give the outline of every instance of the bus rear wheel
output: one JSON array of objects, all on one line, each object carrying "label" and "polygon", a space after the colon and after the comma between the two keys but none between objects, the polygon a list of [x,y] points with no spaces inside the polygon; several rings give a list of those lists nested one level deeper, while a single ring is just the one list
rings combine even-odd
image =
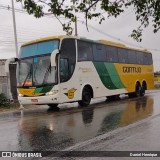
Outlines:
[{"label": "bus rear wheel", "polygon": [[89,87],[84,87],[82,93],[82,100],[78,101],[79,105],[82,106],[88,106],[89,105],[91,101],[92,95],[91,91]]},{"label": "bus rear wheel", "polygon": [[146,88],[144,84],[142,84],[140,95],[140,96],[144,96],[145,94],[145,90]]},{"label": "bus rear wheel", "polygon": [[135,97],[139,97],[141,95],[141,91],[142,89],[140,84],[138,83],[137,82],[135,89],[135,94],[134,92]]},{"label": "bus rear wheel", "polygon": [[60,107],[59,109],[58,104],[48,104],[49,108],[48,110],[51,111],[56,111],[60,110]]},{"label": "bus rear wheel", "polygon": [[129,98],[132,98],[141,96],[142,92],[142,88],[140,84],[138,82],[137,84],[136,82],[135,91],[136,92],[128,93]]}]

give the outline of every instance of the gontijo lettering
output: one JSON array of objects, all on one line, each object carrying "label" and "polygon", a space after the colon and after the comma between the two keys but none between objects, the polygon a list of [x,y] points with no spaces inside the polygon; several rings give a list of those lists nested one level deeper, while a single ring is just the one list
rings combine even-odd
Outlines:
[{"label": "gontijo lettering", "polygon": [[123,67],[123,72],[126,73],[141,73],[141,67]]}]

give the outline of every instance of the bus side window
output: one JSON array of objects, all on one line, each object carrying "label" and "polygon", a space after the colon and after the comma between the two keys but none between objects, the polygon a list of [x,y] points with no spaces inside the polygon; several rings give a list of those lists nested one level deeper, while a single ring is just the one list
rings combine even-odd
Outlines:
[{"label": "bus side window", "polygon": [[120,63],[128,63],[128,53],[126,49],[118,48],[118,58]]},{"label": "bus side window", "polygon": [[147,57],[148,54],[147,53],[143,53],[143,62],[145,65],[149,64],[148,59],[148,55]]},{"label": "bus side window", "polygon": [[152,55],[153,54],[149,53],[147,54],[148,62],[149,65],[153,64]]},{"label": "bus side window", "polygon": [[78,40],[78,61],[91,61],[93,59],[92,52],[92,47],[91,43],[83,41]]},{"label": "bus side window", "polygon": [[105,46],[100,44],[94,44],[92,45],[93,49],[93,53],[94,61],[106,61],[106,55]]},{"label": "bus side window", "polygon": [[118,57],[117,48],[112,46],[106,46],[106,50],[107,62],[118,62]]},{"label": "bus side window", "polygon": [[80,61],[87,60],[88,60],[87,51],[87,47],[85,46],[79,46],[78,50],[79,52],[78,56],[79,54],[78,58]]},{"label": "bus side window", "polygon": [[137,63],[139,64],[143,64],[143,56],[142,52],[137,51]]},{"label": "bus side window", "polygon": [[128,62],[132,64],[136,64],[138,59],[138,57],[136,55],[136,51],[132,50],[128,50]]}]

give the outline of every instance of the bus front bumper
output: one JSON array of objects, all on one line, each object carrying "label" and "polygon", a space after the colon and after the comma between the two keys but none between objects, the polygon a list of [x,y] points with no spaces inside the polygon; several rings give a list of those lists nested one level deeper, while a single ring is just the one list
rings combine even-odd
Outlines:
[{"label": "bus front bumper", "polygon": [[58,96],[58,94],[54,94],[56,95],[48,95],[44,96],[30,97],[18,97],[19,103],[23,105],[28,104],[59,104],[60,102]]}]

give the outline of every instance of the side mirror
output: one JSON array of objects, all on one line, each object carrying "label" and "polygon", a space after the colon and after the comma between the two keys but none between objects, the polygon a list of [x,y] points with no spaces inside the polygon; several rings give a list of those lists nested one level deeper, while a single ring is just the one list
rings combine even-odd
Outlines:
[{"label": "side mirror", "polygon": [[51,66],[56,67],[56,57],[59,52],[59,50],[57,49],[53,51],[51,55],[51,59],[50,57],[51,61]]},{"label": "side mirror", "polygon": [[7,59],[5,63],[5,72],[8,73],[9,73],[9,64],[15,62],[19,61],[18,60],[18,58],[9,58],[11,59]]}]

